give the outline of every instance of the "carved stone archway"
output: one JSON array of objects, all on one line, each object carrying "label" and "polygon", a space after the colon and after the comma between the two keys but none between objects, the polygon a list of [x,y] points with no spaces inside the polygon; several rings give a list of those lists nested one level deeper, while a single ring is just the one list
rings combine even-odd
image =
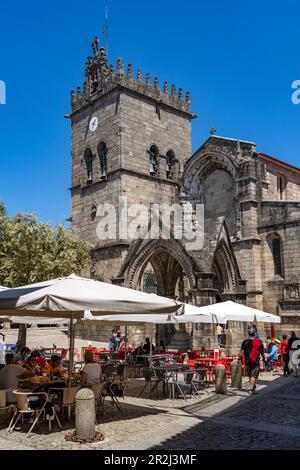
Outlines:
[{"label": "carved stone archway", "polygon": [[[192,259],[186,252],[184,248],[179,241],[174,239],[168,240],[158,239],[160,240],[140,240],[134,242],[134,249],[130,249],[121,269],[118,278],[122,280],[123,285],[139,290],[142,290],[144,274],[150,263],[157,281],[157,293],[160,295],[186,302],[193,302],[192,291],[197,285],[197,280],[196,276],[197,268]],[[158,325],[156,329],[156,340],[158,344],[161,339],[168,345],[172,341],[172,347],[175,339],[177,342],[176,346],[188,349],[190,346],[190,336],[185,329],[185,325],[181,325],[177,328],[172,325]]]},{"label": "carved stone archway", "polygon": [[[173,279],[168,289],[168,285],[162,277],[166,272],[179,271],[178,267],[180,266],[181,270],[185,272],[191,288],[195,288],[197,283],[195,275],[196,267],[180,242],[174,239],[168,240],[158,239],[160,240],[135,240],[133,249],[129,249],[128,253],[118,275],[123,281],[124,286],[132,288],[138,289],[140,284],[140,275],[143,270],[150,260],[158,280],[161,280],[159,288],[159,293],[168,297],[172,296],[172,288],[175,284]],[[168,256],[163,261],[160,254],[165,252]]]},{"label": "carved stone archway", "polygon": [[[201,148],[190,158],[185,167],[183,175],[183,185],[185,189],[185,193],[192,204],[201,204],[205,203],[205,182],[212,174],[218,170],[224,172],[232,182],[232,205],[233,205],[231,214],[232,222],[232,235],[235,239],[239,239],[241,230],[240,195],[239,179],[241,174],[241,170],[244,160],[242,161],[239,155],[233,154],[231,150],[223,146],[213,144],[212,142],[209,142]],[[228,219],[228,226],[230,225]]]}]

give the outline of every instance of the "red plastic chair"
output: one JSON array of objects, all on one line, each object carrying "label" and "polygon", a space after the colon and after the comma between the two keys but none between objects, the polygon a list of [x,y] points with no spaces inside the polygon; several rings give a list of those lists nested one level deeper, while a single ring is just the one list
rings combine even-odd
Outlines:
[{"label": "red plastic chair", "polygon": [[182,364],[184,362],[186,355],[186,353],[180,353],[180,359],[179,357],[178,363]]},{"label": "red plastic chair", "polygon": [[118,351],[119,357],[120,360],[125,360],[125,350],[120,350]]}]

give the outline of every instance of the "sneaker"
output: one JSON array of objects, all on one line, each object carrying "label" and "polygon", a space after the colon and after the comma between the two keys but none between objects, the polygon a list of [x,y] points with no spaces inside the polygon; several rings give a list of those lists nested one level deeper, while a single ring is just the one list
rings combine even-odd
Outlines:
[{"label": "sneaker", "polygon": [[258,393],[255,388],[254,388],[250,390],[250,394],[257,394]]}]

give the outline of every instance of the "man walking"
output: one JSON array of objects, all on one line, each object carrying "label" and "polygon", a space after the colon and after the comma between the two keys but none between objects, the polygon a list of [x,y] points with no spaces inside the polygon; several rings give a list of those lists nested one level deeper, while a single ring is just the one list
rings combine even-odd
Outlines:
[{"label": "man walking", "polygon": [[239,356],[239,361],[243,355],[244,356],[247,373],[250,381],[250,393],[256,393],[256,381],[259,375],[260,367],[260,357],[261,355],[265,368],[265,363],[264,348],[263,344],[261,340],[255,337],[255,328],[251,327],[248,330],[248,339],[244,340],[241,346],[241,350]]},{"label": "man walking", "polygon": [[216,328],[217,338],[218,341],[218,345],[221,345],[222,344],[222,340],[223,328],[219,323]]},{"label": "man walking", "polygon": [[288,343],[287,336],[288,335],[284,334],[282,336],[282,340],[279,345],[278,351],[278,355],[279,354],[282,366],[283,366],[284,376],[288,376],[289,372],[288,364],[289,360],[289,355],[287,351],[286,352]]}]

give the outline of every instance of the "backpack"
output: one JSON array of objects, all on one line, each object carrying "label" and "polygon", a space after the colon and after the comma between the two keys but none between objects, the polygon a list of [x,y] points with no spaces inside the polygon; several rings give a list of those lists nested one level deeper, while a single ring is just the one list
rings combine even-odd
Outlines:
[{"label": "backpack", "polygon": [[252,342],[252,347],[249,355],[249,359],[253,362],[255,363],[257,360],[259,356],[259,350],[260,348],[263,344],[261,340],[259,339],[253,339]]}]

